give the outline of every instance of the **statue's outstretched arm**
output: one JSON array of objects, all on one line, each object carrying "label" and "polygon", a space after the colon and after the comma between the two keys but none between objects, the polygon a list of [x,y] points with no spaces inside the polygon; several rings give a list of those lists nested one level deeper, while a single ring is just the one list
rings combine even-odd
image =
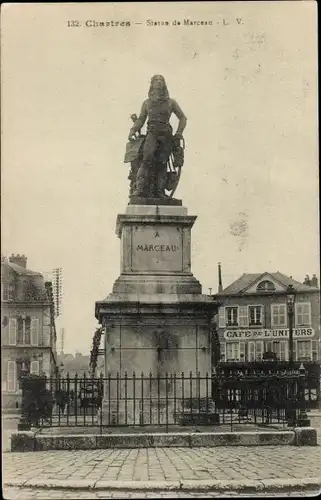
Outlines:
[{"label": "statue's outstretched arm", "polygon": [[142,128],[146,120],[147,116],[147,104],[145,100],[144,102],[141,109],[140,115],[136,121],[135,120],[134,124],[130,130],[129,137],[130,138],[138,131]]},{"label": "statue's outstretched arm", "polygon": [[176,134],[178,135],[182,135],[187,123],[187,118],[180,107],[177,102],[173,99],[172,101],[173,105],[173,111],[174,113],[177,117],[179,121],[178,128]]}]

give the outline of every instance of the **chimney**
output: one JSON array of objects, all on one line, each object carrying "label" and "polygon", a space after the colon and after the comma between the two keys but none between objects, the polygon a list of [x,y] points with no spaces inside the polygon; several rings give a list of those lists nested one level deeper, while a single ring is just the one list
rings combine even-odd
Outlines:
[{"label": "chimney", "polygon": [[317,287],[318,289],[318,277],[317,279],[316,274],[313,274],[313,276],[311,280],[311,286]]},{"label": "chimney", "polygon": [[9,257],[9,262],[10,262],[24,268],[26,268],[27,262],[27,258],[25,255],[15,254],[17,255],[13,254]]},{"label": "chimney", "polygon": [[219,293],[223,291],[222,280],[221,268],[221,264],[219,261],[218,266],[218,293]]}]

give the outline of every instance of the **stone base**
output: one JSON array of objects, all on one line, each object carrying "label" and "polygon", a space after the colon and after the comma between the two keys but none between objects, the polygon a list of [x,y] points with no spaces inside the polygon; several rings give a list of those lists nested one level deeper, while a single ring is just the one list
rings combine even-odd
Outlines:
[{"label": "stone base", "polygon": [[153,198],[151,197],[147,198],[139,196],[133,195],[131,195],[130,198],[129,205],[161,205],[178,206],[182,206],[182,200],[177,199],[169,197],[159,198]]},{"label": "stone base", "polygon": [[294,431],[273,431],[225,432],[202,432],[199,428],[197,432],[166,432],[162,433],[148,432],[148,428],[141,426],[142,433],[115,433],[103,434],[99,433],[87,434],[67,434],[68,429],[59,429],[62,433],[58,435],[51,433],[17,433],[13,434],[11,440],[11,452],[18,452],[56,450],[70,450],[74,449],[81,450],[92,449],[129,448],[182,447],[190,447],[243,446],[279,446],[283,445],[312,446],[317,446],[316,430],[311,428],[305,429],[294,429]]},{"label": "stone base", "polygon": [[[211,372],[211,332],[210,317],[217,308],[217,304],[211,297],[199,294],[182,295],[178,294],[129,294],[119,293],[108,296],[105,301],[96,303],[96,316],[105,327],[104,341],[105,345],[105,360],[106,378],[110,372],[114,378],[118,372],[123,378],[126,371],[130,378],[134,371],[139,378],[142,371],[145,377],[152,373],[153,379],[160,373],[164,377],[165,373],[172,374],[176,373],[179,379],[184,372],[186,379],[191,371],[194,378],[198,372],[205,382],[205,376]],[[193,393],[185,392],[185,398],[198,396],[193,380]],[[201,398],[210,394],[211,388],[208,383],[208,393],[204,387]],[[155,391],[151,399],[158,399]],[[144,388],[144,397],[150,397]],[[177,381],[177,390],[181,382]],[[189,391],[188,383],[185,390]],[[132,387],[132,381],[128,386]],[[136,397],[140,398],[140,392]]]},{"label": "stone base", "polygon": [[298,446],[316,446],[317,444],[317,433],[316,429],[309,427],[297,427],[294,429],[295,435],[295,440],[294,444]]},{"label": "stone base", "polygon": [[114,294],[143,294],[147,295],[158,294],[164,294],[164,299],[168,293],[170,295],[197,294],[201,295],[202,289],[200,282],[190,273],[189,275],[176,273],[176,275],[171,274],[165,275],[149,275],[129,273],[122,273],[118,279],[114,283],[112,290]]}]

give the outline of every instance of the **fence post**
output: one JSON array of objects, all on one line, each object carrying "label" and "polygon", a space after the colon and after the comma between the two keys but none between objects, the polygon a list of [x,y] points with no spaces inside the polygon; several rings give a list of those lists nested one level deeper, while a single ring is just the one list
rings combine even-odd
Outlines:
[{"label": "fence post", "polygon": [[294,376],[293,368],[294,367],[290,365],[289,375],[288,380],[288,395],[287,400],[288,404],[287,415],[287,425],[288,427],[292,427],[296,425],[296,409],[294,408],[295,390],[295,386],[296,380]]},{"label": "fence post", "polygon": [[300,403],[299,416],[297,424],[298,427],[309,427],[310,425],[310,419],[308,419],[308,416],[306,412],[305,391],[306,370],[302,362],[299,368],[300,376],[299,380],[300,390]]}]

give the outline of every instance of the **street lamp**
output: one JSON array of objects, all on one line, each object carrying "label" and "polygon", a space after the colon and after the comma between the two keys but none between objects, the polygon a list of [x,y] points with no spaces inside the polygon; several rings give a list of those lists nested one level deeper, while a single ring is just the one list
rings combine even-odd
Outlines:
[{"label": "street lamp", "polygon": [[286,291],[287,305],[288,316],[289,330],[289,361],[292,366],[293,364],[293,338],[294,312],[295,296],[296,292],[293,286],[294,285],[289,284]]},{"label": "street lamp", "polygon": [[296,419],[296,412],[293,407],[294,399],[294,380],[291,379],[291,374],[293,367],[293,334],[294,314],[295,294],[295,290],[293,285],[288,285],[286,292],[287,306],[288,317],[289,333],[289,364],[290,368],[289,379],[289,395],[288,402],[289,400],[288,423],[289,426],[295,425]]}]

